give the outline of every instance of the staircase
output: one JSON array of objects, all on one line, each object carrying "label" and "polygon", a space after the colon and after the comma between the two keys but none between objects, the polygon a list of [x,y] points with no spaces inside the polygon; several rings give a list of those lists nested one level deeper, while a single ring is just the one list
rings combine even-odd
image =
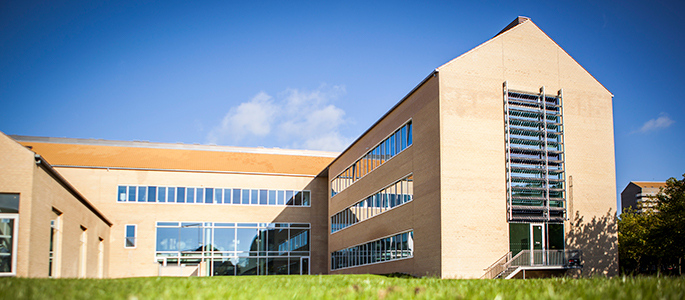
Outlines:
[{"label": "staircase", "polygon": [[513,257],[511,252],[506,254],[485,270],[487,272],[480,278],[487,279],[509,279],[513,277],[521,270],[558,270],[582,268],[581,262],[581,250],[523,250]]}]

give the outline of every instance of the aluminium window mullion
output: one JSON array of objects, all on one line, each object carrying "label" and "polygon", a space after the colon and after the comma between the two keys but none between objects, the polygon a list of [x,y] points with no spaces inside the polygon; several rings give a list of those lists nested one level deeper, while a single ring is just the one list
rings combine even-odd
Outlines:
[{"label": "aluminium window mullion", "polygon": [[546,102],[545,88],[543,85],[540,90],[541,95],[543,112],[543,116],[542,120],[544,121],[542,125],[542,129],[544,134],[544,146],[545,166],[544,171],[546,187],[545,188],[546,197],[545,212],[546,220],[549,221],[550,219],[550,213],[549,200],[550,202],[549,194],[550,190],[549,183],[549,161],[548,138],[546,124],[547,113]]},{"label": "aluminium window mullion", "polygon": [[509,103],[509,98],[508,83],[506,80],[503,85],[504,91],[505,118],[506,138],[506,149],[507,151],[506,156],[507,178],[507,182],[508,188],[507,193],[508,197],[508,209],[509,221],[513,219],[512,198],[511,167],[511,147],[510,134]]}]

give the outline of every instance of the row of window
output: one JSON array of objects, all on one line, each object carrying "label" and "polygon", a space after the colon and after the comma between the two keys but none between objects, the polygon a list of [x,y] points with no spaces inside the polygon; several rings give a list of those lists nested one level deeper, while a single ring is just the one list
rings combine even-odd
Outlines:
[{"label": "row of window", "polygon": [[413,241],[413,231],[409,231],[392,236],[370,242],[331,253],[331,269],[333,270],[364,265],[413,257],[414,244]]},{"label": "row of window", "polygon": [[384,212],[398,206],[413,200],[413,175],[409,175],[375,194],[337,213],[331,217],[331,233],[335,232]]},{"label": "row of window", "polygon": [[118,202],[146,202],[169,203],[189,203],[222,204],[265,205],[310,206],[311,202],[311,191],[275,190],[257,189],[206,188],[198,187],[176,187],[154,186],[118,186]]},{"label": "row of window", "polygon": [[412,145],[412,122],[410,121],[397,130],[391,135],[340,174],[331,181],[331,196],[334,196],[349,186],[357,180],[381,165],[386,161],[390,159],[408,147]]},{"label": "row of window", "polygon": [[207,255],[214,255],[220,252],[230,255],[235,255],[242,253],[247,256],[274,256],[307,255],[310,250],[310,224],[288,223],[262,224],[252,223],[242,223],[162,222],[158,222],[156,230],[156,250],[158,256],[188,256],[190,252],[194,252],[201,257],[203,252],[211,252]]}]

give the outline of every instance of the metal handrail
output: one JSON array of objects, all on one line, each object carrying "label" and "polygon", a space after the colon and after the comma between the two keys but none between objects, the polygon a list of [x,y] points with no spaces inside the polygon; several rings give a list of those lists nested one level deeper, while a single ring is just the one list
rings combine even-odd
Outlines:
[{"label": "metal handrail", "polygon": [[508,268],[529,267],[542,267],[557,266],[567,268],[581,268],[581,250],[523,250],[512,257],[511,251],[485,270],[486,272],[481,278],[493,279],[505,272]]},{"label": "metal handrail", "polygon": [[497,260],[497,261],[487,268],[485,270],[485,274],[480,278],[483,279],[492,279],[503,272],[508,268],[504,267],[504,265],[512,259],[512,252],[509,252],[503,256]]}]

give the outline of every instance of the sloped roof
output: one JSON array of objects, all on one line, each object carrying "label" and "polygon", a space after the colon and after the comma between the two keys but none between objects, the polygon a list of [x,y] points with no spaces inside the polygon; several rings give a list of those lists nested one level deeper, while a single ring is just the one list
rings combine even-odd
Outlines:
[{"label": "sloped roof", "polygon": [[496,35],[490,39],[453,59],[440,66],[435,70],[439,72],[442,69],[454,62],[459,60],[482,47],[496,40],[520,27],[524,24],[528,24],[533,26],[548,39],[555,45],[565,54],[580,68],[591,78],[605,90],[613,96],[613,94],[600,82],[581,65],[569,54],[550,37],[535,24],[531,19],[527,17],[519,16],[510,23]]},{"label": "sloped roof", "polygon": [[336,153],[328,152],[287,150],[280,149],[246,148],[214,146],[197,146],[181,147],[177,144],[167,144],[155,143],[147,147],[144,142],[124,142],[118,145],[91,144],[86,140],[68,139],[70,143],[37,141],[27,137],[17,137],[18,142],[47,159],[55,167],[87,167],[133,169],[189,171],[224,172],[276,174],[301,175],[316,176],[335,158]]}]

